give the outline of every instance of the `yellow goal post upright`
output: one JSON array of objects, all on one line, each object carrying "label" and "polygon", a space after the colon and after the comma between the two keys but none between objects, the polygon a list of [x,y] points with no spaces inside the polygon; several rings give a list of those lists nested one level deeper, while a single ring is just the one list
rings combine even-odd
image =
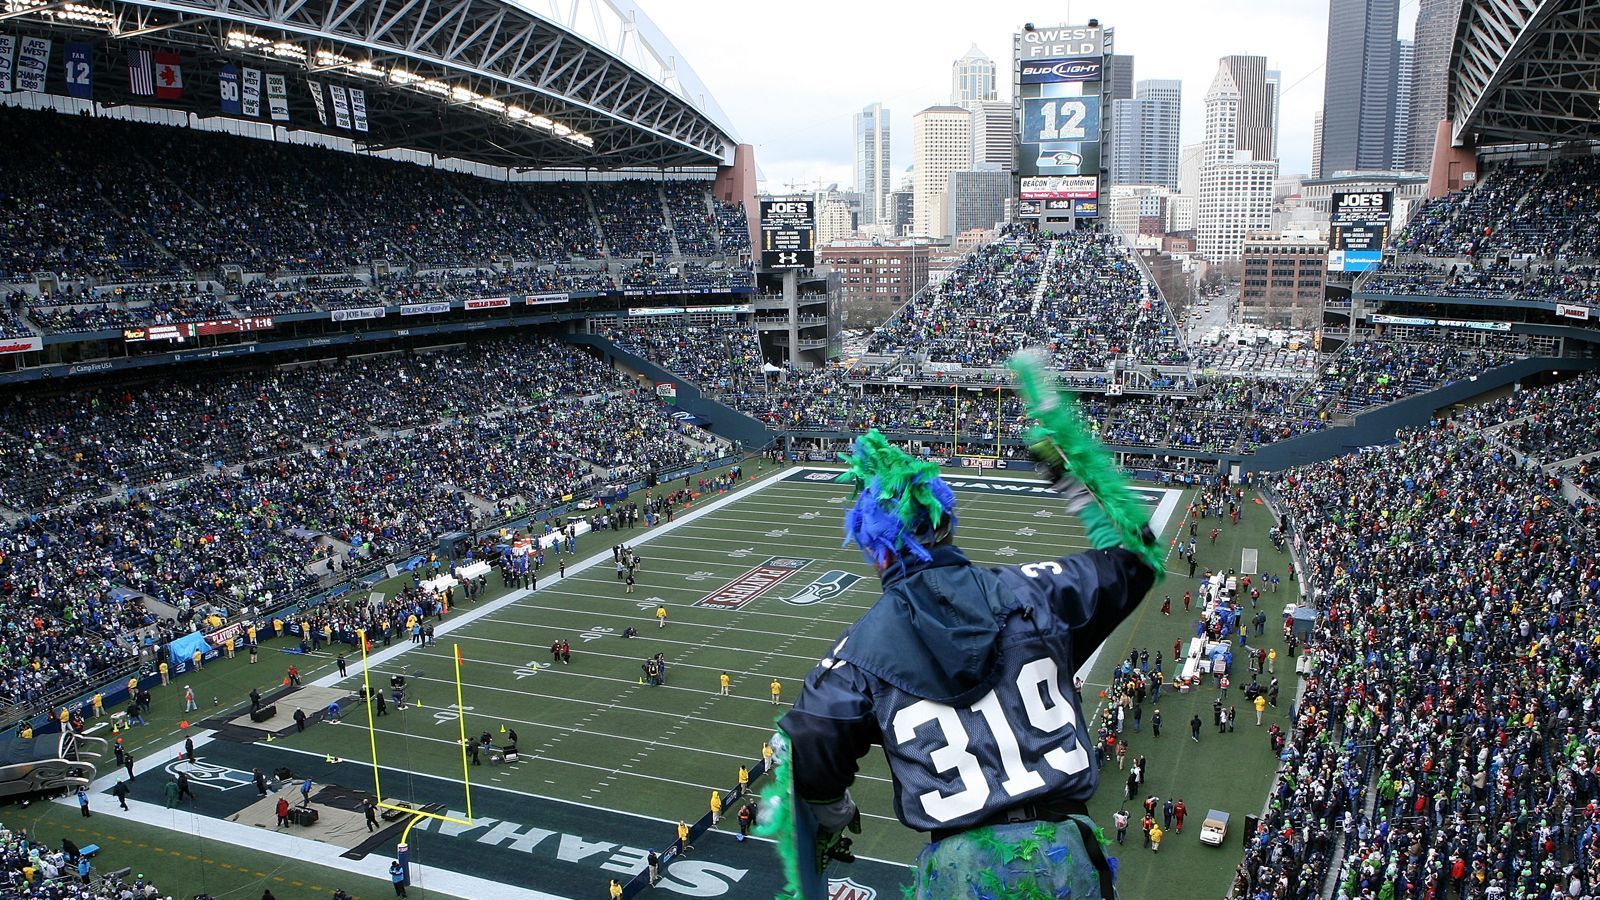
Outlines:
[{"label": "yellow goal post upright", "polygon": [[410,816],[410,820],[402,833],[396,854],[397,861],[401,865],[406,883],[410,883],[408,837],[410,831],[418,822],[429,819],[471,827],[473,820],[470,772],[467,751],[461,671],[461,656],[459,644],[452,645],[457,701],[456,705],[464,791],[466,811],[465,818],[444,813],[431,812],[392,802],[384,798],[381,788],[381,777],[376,738],[375,716],[373,710],[373,691],[371,686],[367,636],[364,630],[357,630],[357,636],[362,652],[362,678],[367,700],[365,704],[375,794],[378,808],[404,813]]}]

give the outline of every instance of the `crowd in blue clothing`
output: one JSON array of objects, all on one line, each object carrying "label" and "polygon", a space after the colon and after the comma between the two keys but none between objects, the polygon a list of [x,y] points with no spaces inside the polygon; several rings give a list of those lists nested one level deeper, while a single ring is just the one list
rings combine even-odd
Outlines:
[{"label": "crowd in blue clothing", "polygon": [[656,182],[631,180],[577,184],[497,181],[380,159],[220,134],[10,108],[0,111],[0,124],[13,154],[32,163],[0,174],[0,282],[31,278],[35,272],[51,272],[68,279],[93,277],[105,284],[219,272],[223,265],[238,265],[246,272],[317,274],[367,268],[375,259],[400,267],[435,268],[478,266],[503,259],[564,264],[574,259],[670,255],[672,239],[663,214],[670,208],[681,228],[684,255],[737,257],[750,251],[742,216],[710,196],[707,181],[673,182],[665,190]]},{"label": "crowd in blue clothing", "polygon": [[1284,472],[1272,486],[1289,519],[1311,601],[1323,616],[1306,649],[1313,663],[1295,712],[1277,790],[1237,876],[1234,896],[1262,899],[1320,897],[1323,879],[1332,875],[1340,898],[1574,898],[1600,895],[1600,713],[1593,702],[1600,677],[1599,630],[1587,611],[1600,595],[1600,550],[1595,517],[1565,505],[1541,469],[1523,464],[1484,432],[1522,409],[1545,402],[1536,391],[1500,409],[1492,406],[1404,434],[1397,446]]},{"label": "crowd in blue clothing", "polygon": [[[290,600],[337,578],[349,566],[401,557],[445,532],[480,527],[555,506],[562,498],[712,458],[723,452],[697,429],[675,420],[656,398],[582,350],[550,341],[489,342],[437,355],[383,357],[333,366],[198,377],[189,382],[79,389],[70,404],[17,397],[0,414],[0,459],[30,461],[0,474],[7,500],[30,514],[0,529],[0,597],[13,613],[0,621],[0,700],[30,705],[131,663],[149,640],[161,641],[214,613],[228,617]],[[139,597],[149,596],[178,611],[168,619],[151,615]]]}]

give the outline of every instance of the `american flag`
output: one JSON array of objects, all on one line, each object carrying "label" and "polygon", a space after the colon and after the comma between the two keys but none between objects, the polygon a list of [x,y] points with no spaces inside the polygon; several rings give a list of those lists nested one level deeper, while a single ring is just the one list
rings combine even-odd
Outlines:
[{"label": "american flag", "polygon": [[140,49],[129,49],[128,54],[129,83],[131,93],[137,96],[153,96],[155,92],[152,71],[152,56],[150,50]]}]

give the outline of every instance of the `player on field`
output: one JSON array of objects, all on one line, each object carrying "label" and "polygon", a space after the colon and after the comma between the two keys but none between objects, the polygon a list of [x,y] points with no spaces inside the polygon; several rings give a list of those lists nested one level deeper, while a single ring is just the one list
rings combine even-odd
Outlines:
[{"label": "player on field", "polygon": [[1032,441],[1035,453],[1098,549],[1033,563],[990,568],[972,564],[955,544],[955,496],[932,462],[915,460],[873,431],[857,441],[844,478],[856,483],[859,497],[845,519],[847,540],[856,542],[882,579],[884,594],[807,677],[800,696],[780,725],[788,740],[795,796],[808,803],[817,823],[816,859],[797,862],[824,868],[830,858],[852,859],[844,830],[860,831],[860,818],[849,793],[861,757],[881,743],[893,776],[896,814],[905,825],[931,835],[914,868],[918,900],[978,896],[1115,897],[1114,875],[1085,806],[1099,779],[1089,744],[1094,740],[1071,682],[1077,669],[1152,588],[1161,562],[1146,516],[1086,431],[1065,428],[1060,412],[1071,400],[1049,394],[1056,407],[1034,408],[1049,430]]}]

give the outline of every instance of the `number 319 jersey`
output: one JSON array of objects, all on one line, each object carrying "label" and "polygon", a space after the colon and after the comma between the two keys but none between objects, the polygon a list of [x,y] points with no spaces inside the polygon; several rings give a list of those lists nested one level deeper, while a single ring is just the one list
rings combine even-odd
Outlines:
[{"label": "number 319 jersey", "polygon": [[1134,608],[1153,583],[1153,573],[1133,555],[1118,549],[1077,554],[1050,561],[989,569],[971,565],[957,549],[937,547],[931,564],[885,576],[885,596],[836,643],[831,653],[808,676],[799,700],[781,724],[790,739],[797,793],[806,801],[825,802],[839,798],[854,779],[858,760],[875,744],[882,745],[894,779],[896,814],[905,825],[919,830],[964,829],[1012,807],[1045,801],[1086,800],[1098,785],[1089,732],[1071,682],[1076,668]]}]

